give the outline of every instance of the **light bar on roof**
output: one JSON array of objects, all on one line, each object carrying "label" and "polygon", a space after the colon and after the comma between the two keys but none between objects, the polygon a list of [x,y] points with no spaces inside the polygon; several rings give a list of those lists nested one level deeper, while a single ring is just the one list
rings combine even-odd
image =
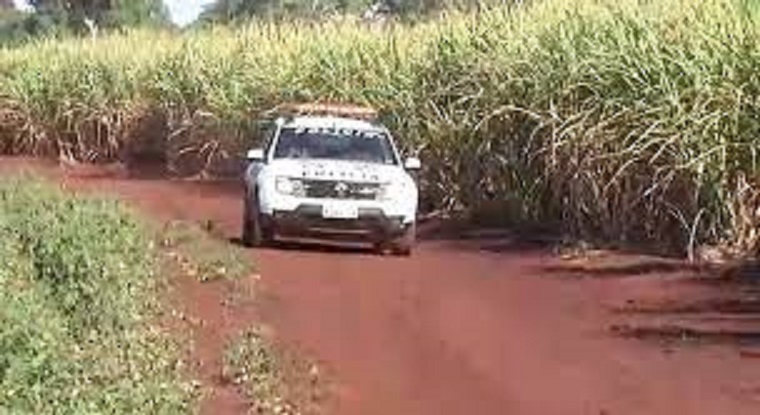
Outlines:
[{"label": "light bar on roof", "polygon": [[375,120],[378,116],[377,111],[373,108],[357,105],[341,104],[319,103],[289,103],[278,106],[274,111],[277,113],[292,115],[329,115],[368,120]]}]

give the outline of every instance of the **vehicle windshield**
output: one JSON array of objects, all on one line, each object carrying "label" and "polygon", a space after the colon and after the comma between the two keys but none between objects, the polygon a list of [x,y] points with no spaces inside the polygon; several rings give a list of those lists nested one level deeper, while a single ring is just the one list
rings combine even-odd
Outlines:
[{"label": "vehicle windshield", "polygon": [[398,164],[388,136],[381,131],[308,128],[282,128],[274,153],[274,158],[317,159],[327,159],[353,161],[384,164]]}]

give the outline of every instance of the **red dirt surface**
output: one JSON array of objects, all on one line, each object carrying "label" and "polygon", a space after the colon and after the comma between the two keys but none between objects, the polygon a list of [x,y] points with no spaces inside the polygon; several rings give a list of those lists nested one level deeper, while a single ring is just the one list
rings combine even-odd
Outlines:
[{"label": "red dirt surface", "polygon": [[[189,328],[192,340],[189,359],[200,379],[203,396],[200,407],[200,415],[225,414],[245,414],[252,405],[237,386],[223,374],[225,347],[242,331],[251,327],[251,319],[255,312],[246,294],[253,289],[250,279],[233,282],[222,280],[204,283],[183,274],[174,278],[177,308],[182,312]],[[232,306],[227,306],[234,294],[239,291],[245,292],[243,301],[238,301]]]},{"label": "red dirt surface", "polygon": [[[683,347],[682,343],[653,342],[616,336],[609,328],[625,324],[667,326],[668,313],[629,314],[621,310],[646,308],[665,309],[677,303],[709,299],[716,287],[692,283],[694,277],[677,266],[657,264],[639,267],[649,259],[609,255],[589,261],[600,265],[578,267],[555,256],[546,248],[520,245],[505,237],[497,239],[423,241],[412,258],[380,257],[360,251],[291,247],[251,251],[263,277],[258,310],[238,309],[233,317],[217,299],[207,300],[205,290],[219,290],[212,285],[199,285],[181,296],[188,309],[212,322],[235,321],[205,334],[211,361],[220,352],[213,345],[243,323],[262,318],[274,328],[280,340],[318,360],[337,379],[336,405],[328,410],[330,414],[479,414],[575,415],[660,414],[760,414],[760,366],[755,349],[729,341]],[[229,238],[237,237],[241,213],[240,192],[236,184],[191,183],[152,179],[127,179],[114,175],[68,173],[58,177],[67,185],[113,193],[158,217],[168,219],[213,220]],[[758,315],[703,313],[680,315],[675,320],[697,319],[700,323],[739,319],[760,331]],[[239,397],[222,395],[206,407],[206,413],[227,414],[242,413],[234,404]],[[16,170],[27,161],[2,161],[5,167]]]}]

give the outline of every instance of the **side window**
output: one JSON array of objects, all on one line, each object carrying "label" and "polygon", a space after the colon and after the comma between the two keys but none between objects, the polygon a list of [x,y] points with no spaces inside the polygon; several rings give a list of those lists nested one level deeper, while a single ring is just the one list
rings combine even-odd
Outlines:
[{"label": "side window", "polygon": [[258,133],[258,138],[261,148],[264,148],[265,154],[269,154],[270,148],[273,142],[274,136],[277,130],[277,126],[275,122],[266,121],[259,124]]}]

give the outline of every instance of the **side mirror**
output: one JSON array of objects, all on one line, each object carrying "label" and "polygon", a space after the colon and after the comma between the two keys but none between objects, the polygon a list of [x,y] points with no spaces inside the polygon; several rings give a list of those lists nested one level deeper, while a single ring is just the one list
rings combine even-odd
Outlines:
[{"label": "side mirror", "polygon": [[410,170],[418,170],[422,168],[420,159],[414,157],[410,157],[405,160],[404,165],[405,169]]},{"label": "side mirror", "polygon": [[262,162],[266,159],[265,158],[264,150],[259,148],[257,149],[252,149],[248,151],[246,157],[249,162]]}]

